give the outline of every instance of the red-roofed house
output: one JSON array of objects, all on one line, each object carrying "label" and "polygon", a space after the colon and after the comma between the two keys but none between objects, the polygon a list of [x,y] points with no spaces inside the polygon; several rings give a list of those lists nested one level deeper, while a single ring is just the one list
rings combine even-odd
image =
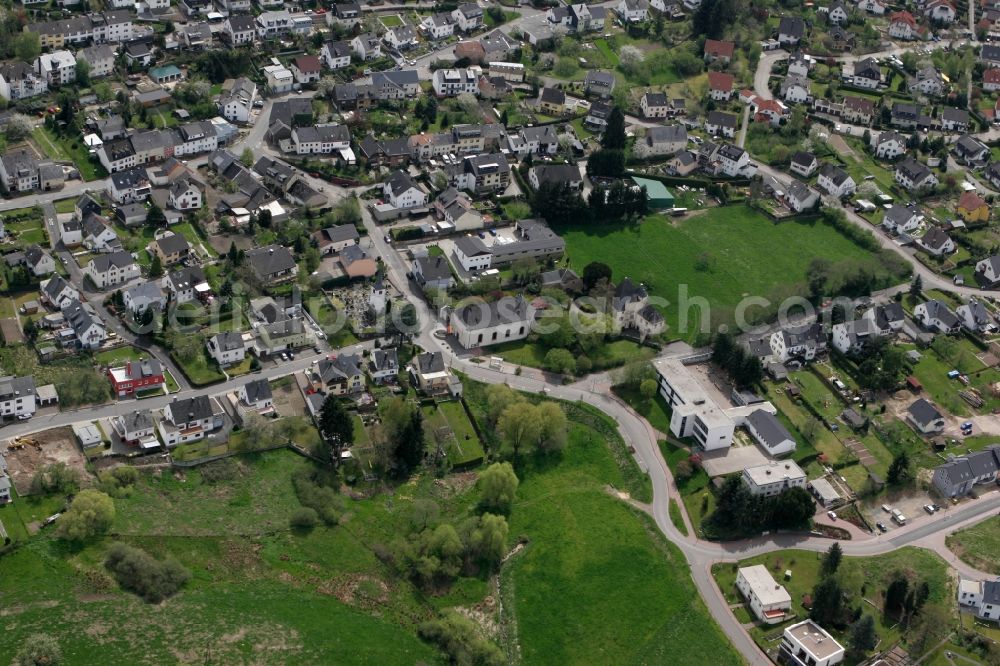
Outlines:
[{"label": "red-roofed house", "polygon": [[304,55],[295,58],[290,67],[296,82],[304,84],[320,80],[321,73],[321,62],[318,56],[312,55]]},{"label": "red-roofed house", "polygon": [[916,39],[919,35],[919,31],[916,20],[908,11],[899,11],[891,14],[889,20],[889,27],[888,32],[890,36],[897,39],[910,40]]},{"label": "red-roofed house", "polygon": [[983,76],[983,86],[984,90],[992,92],[993,91],[1000,90],[1000,68],[991,68],[984,71]]},{"label": "red-roofed house", "polygon": [[768,122],[773,126],[777,126],[784,117],[787,112],[787,107],[778,101],[773,99],[764,99],[757,97],[752,101],[754,120],[760,122]]},{"label": "red-roofed house", "polygon": [[732,96],[735,79],[733,75],[727,73],[710,71],[709,70],[708,75],[709,90],[711,99],[718,101],[728,101]]},{"label": "red-roofed house", "polygon": [[967,222],[973,222],[988,221],[990,216],[990,210],[986,201],[984,200],[973,191],[966,191],[960,197],[957,205],[956,212],[961,218]]},{"label": "red-roofed house", "polygon": [[709,62],[720,60],[726,63],[730,62],[734,52],[735,46],[734,42],[709,39],[705,41],[704,50],[704,59]]},{"label": "red-roofed house", "polygon": [[165,381],[162,366],[157,359],[130,361],[123,367],[109,368],[108,373],[115,395],[119,397],[124,397],[133,394],[137,391],[151,390],[165,385]]}]

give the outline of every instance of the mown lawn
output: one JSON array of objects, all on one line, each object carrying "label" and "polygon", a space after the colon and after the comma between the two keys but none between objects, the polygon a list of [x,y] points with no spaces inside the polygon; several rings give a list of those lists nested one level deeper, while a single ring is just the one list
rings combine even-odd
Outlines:
[{"label": "mown lawn", "polygon": [[582,664],[669,663],[683,646],[698,645],[698,651],[685,650],[685,664],[737,664],[741,661],[712,621],[687,574],[687,566],[679,550],[663,540],[656,528],[644,517],[603,490],[607,483],[621,487],[621,472],[603,441],[575,422],[570,426],[569,444],[561,461],[545,470],[525,469],[512,515],[511,535],[525,534],[531,539],[522,555],[517,555],[502,582],[513,596],[521,652],[524,664]]},{"label": "mown lawn", "polygon": [[[598,261],[610,265],[616,283],[625,277],[646,284],[652,295],[668,301],[663,311],[668,325],[667,335],[688,340],[696,338],[701,324],[732,324],[736,305],[747,296],[765,297],[776,303],[788,295],[807,293],[806,271],[813,258],[821,256],[833,263],[844,261],[866,266],[881,273],[885,282],[894,282],[893,277],[885,274],[877,259],[834,229],[818,221],[773,223],[762,214],[740,205],[712,209],[682,221],[657,215],[649,216],[640,224],[610,224],[558,227],[565,240],[570,264],[579,274],[588,263]],[[710,314],[690,300],[695,297],[706,298]]]},{"label": "mown lawn", "polygon": [[[652,356],[653,351],[629,340],[612,340],[587,354],[596,369],[617,367],[642,358]],[[487,348],[488,353],[502,358],[509,363],[531,367],[542,368],[549,348],[539,342],[531,342],[527,340],[518,341],[494,345]]]},{"label": "mown lawn", "polygon": [[207,351],[204,350],[200,353],[195,355],[193,359],[187,362],[182,361],[175,353],[171,355],[173,359],[178,365],[192,384],[196,386],[202,386],[218,382],[225,380],[225,376],[220,371],[215,361],[208,356]]},{"label": "mown lawn", "polygon": [[636,387],[622,385],[613,387],[613,392],[649,422],[652,427],[664,434],[668,434],[670,430],[671,409],[659,392],[651,399],[647,399],[642,396]]},{"label": "mown lawn", "polygon": [[[868,557],[844,557],[837,574],[845,593],[850,595],[849,608],[861,607],[875,619],[876,629],[884,644],[890,644],[901,637],[900,627],[894,619],[885,617],[881,611],[882,599],[886,588],[897,571],[904,573],[913,585],[926,580],[929,587],[928,604],[951,604],[953,584],[950,579],[947,564],[934,553],[920,548],[905,547],[883,555]],[[822,553],[789,549],[747,559],[735,564],[718,564],[711,568],[717,584],[729,603],[737,603],[743,600],[734,586],[738,567],[765,564],[775,579],[787,589],[792,601],[792,612],[801,618],[809,616],[802,604],[803,595],[811,594],[819,579]],[[792,619],[786,623],[767,627],[766,634],[780,633],[781,628],[796,621]],[[763,632],[752,631],[751,635],[760,643]],[[834,637],[846,645],[846,637],[833,631]],[[791,569],[791,580],[785,580],[782,573]],[[876,607],[864,603],[862,599],[870,600]]]},{"label": "mown lawn", "polygon": [[966,528],[948,536],[946,541],[949,548],[964,561],[976,568],[994,574],[1000,574],[1000,517],[994,516],[976,525]]}]

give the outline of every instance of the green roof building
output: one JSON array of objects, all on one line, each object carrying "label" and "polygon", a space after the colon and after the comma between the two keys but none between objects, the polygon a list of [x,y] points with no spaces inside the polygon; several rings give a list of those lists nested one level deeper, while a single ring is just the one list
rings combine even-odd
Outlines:
[{"label": "green roof building", "polygon": [[649,199],[649,207],[653,210],[660,210],[674,207],[675,198],[662,182],[656,180],[638,177],[632,177],[633,182],[638,186],[646,188]]}]

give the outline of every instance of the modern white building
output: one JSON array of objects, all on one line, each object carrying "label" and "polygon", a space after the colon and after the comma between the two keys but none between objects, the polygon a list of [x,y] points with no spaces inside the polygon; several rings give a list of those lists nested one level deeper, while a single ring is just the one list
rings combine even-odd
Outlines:
[{"label": "modern white building", "polygon": [[845,653],[845,649],[821,627],[810,619],[785,628],[779,649],[786,662],[794,666],[833,666],[843,661]]},{"label": "modern white building", "polygon": [[745,468],[742,474],[742,481],[754,496],[770,496],[779,494],[791,488],[797,487],[806,488],[806,474],[793,460],[773,461],[766,464]]},{"label": "modern white building", "polygon": [[771,403],[765,402],[747,406],[721,407],[693,373],[681,360],[674,358],[658,358],[652,363],[657,371],[660,393],[672,409],[670,432],[680,438],[693,438],[706,452],[730,447],[736,426],[746,426],[748,415],[760,409],[772,413],[777,411]]},{"label": "modern white building", "polygon": [[36,387],[32,376],[17,377],[13,376],[0,377],[0,418],[28,418],[33,415],[36,409]]},{"label": "modern white building", "polygon": [[1000,580],[982,582],[961,578],[958,590],[958,601],[961,606],[971,608],[979,618],[995,621],[1000,619]]},{"label": "modern white building", "polygon": [[791,609],[791,598],[786,589],[775,581],[765,565],[756,565],[739,569],[736,581],[736,586],[749,605],[754,615],[766,624],[775,624],[783,621]]}]

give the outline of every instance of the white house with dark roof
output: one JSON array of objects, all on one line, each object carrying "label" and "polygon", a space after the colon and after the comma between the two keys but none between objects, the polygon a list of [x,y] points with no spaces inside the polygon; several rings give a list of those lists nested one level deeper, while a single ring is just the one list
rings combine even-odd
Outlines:
[{"label": "white house with dark roof", "polygon": [[713,136],[720,135],[731,138],[735,137],[735,134],[738,123],[738,117],[734,114],[721,111],[710,111],[706,118],[704,126],[707,133]]},{"label": "white house with dark roof", "polygon": [[666,93],[647,91],[643,95],[640,101],[640,107],[644,117],[648,119],[657,118],[667,118],[670,108],[669,102]]},{"label": "white house with dark roof", "polygon": [[272,283],[292,278],[297,274],[298,268],[294,258],[286,247],[275,244],[253,249],[245,253],[246,262],[256,276],[266,283]]},{"label": "white house with dark roof", "polygon": [[975,278],[977,283],[981,286],[991,288],[1000,284],[1000,256],[993,255],[977,262],[975,266]]},{"label": "white house with dark roof", "polygon": [[911,191],[917,191],[931,189],[938,185],[939,180],[927,166],[908,156],[899,162],[896,166],[894,174],[895,181],[904,188]]},{"label": "white house with dark roof", "polygon": [[821,169],[817,178],[817,186],[824,190],[829,194],[841,199],[851,196],[856,192],[857,185],[853,178],[842,168],[832,163],[825,163]]},{"label": "white house with dark roof", "polygon": [[383,348],[373,350],[370,356],[367,369],[369,375],[376,384],[384,384],[395,380],[400,369],[398,359],[397,350],[394,348]]},{"label": "white house with dark roof", "polygon": [[960,329],[961,323],[957,316],[941,301],[932,299],[914,306],[913,317],[927,329],[947,334],[957,333]]},{"label": "white house with dark roof", "polygon": [[464,32],[471,32],[479,28],[483,25],[483,10],[477,3],[465,3],[458,6],[452,13],[452,18],[460,30]]},{"label": "white house with dark roof", "polygon": [[[983,450],[956,457],[952,457],[946,462],[935,469],[932,478],[935,488],[945,497],[951,498],[962,497],[971,492],[976,485],[995,482],[1000,471],[1000,446],[992,445]],[[999,618],[1000,614],[994,614],[993,618]]]},{"label": "white house with dark roof", "polygon": [[805,23],[803,19],[799,17],[784,17],[780,19],[778,30],[778,42],[782,45],[794,45],[799,43],[805,35],[806,29]]},{"label": "white house with dark roof", "polygon": [[260,378],[251,380],[241,386],[238,392],[238,398],[243,406],[254,410],[260,413],[264,413],[272,411],[274,406],[273,395],[268,379]]},{"label": "white house with dark roof", "polygon": [[875,142],[875,153],[878,158],[885,160],[893,160],[905,154],[906,152],[906,138],[901,134],[893,130],[889,130],[880,133]]},{"label": "white house with dark roof", "polygon": [[166,297],[160,285],[154,281],[151,281],[125,289],[122,293],[124,305],[127,310],[134,314],[140,314],[151,308],[161,311],[166,307]]},{"label": "white house with dark roof", "polygon": [[752,412],[746,417],[745,426],[748,432],[757,444],[770,456],[779,456],[793,452],[796,447],[796,442],[785,426],[781,423],[775,415],[768,411],[759,409]]},{"label": "white house with dark roof", "polygon": [[971,297],[967,302],[956,309],[956,314],[965,328],[971,332],[978,334],[982,334],[991,331],[995,329],[995,323],[993,317],[980,300]]},{"label": "white house with dark roof", "polygon": [[170,300],[179,304],[190,302],[209,295],[211,290],[203,270],[198,266],[189,266],[167,274],[161,281],[161,286],[169,294]]},{"label": "white house with dark roof", "polygon": [[687,129],[682,125],[672,125],[668,126],[657,126],[646,128],[642,136],[637,138],[632,150],[634,156],[641,159],[656,156],[672,155],[685,149],[688,141]]},{"label": "white house with dark roof", "polygon": [[1000,618],[1000,580],[984,581],[975,581],[962,578],[959,585],[959,603],[964,606],[971,607],[978,618],[996,622]]},{"label": "white house with dark roof", "polygon": [[169,449],[183,443],[201,440],[209,433],[222,427],[225,422],[224,412],[216,400],[206,395],[200,395],[190,398],[180,399],[176,398],[163,409],[163,416],[158,426],[161,438]]},{"label": "white house with dark roof", "polygon": [[33,415],[36,410],[36,389],[34,380],[32,376],[6,376],[0,378],[0,416],[7,418],[29,417]]},{"label": "white house with dark roof", "polygon": [[381,40],[377,37],[369,33],[362,33],[353,38],[350,43],[355,55],[362,61],[368,61],[377,59],[382,56],[381,45]]},{"label": "white house with dark roof", "polygon": [[206,346],[210,355],[214,358],[219,365],[223,367],[242,362],[245,358],[246,351],[242,333],[238,331],[223,331],[209,338],[206,342]]},{"label": "white house with dark roof", "polygon": [[908,204],[906,205],[894,205],[885,212],[882,225],[885,230],[891,233],[897,234],[902,233],[910,233],[918,229],[924,218],[921,209],[916,204]]},{"label": "white house with dark roof", "polygon": [[427,37],[432,40],[438,40],[445,39],[453,35],[456,22],[448,12],[437,12],[423,18],[421,22],[420,27]]},{"label": "white house with dark roof", "polygon": [[97,288],[105,289],[125,283],[137,278],[142,274],[140,268],[129,252],[118,251],[96,256],[87,265],[84,270],[85,275],[89,277]]},{"label": "white house with dark roof", "polygon": [[635,283],[627,276],[615,289],[611,296],[611,303],[610,312],[615,330],[633,329],[638,332],[640,337],[644,338],[662,333],[666,327],[665,321],[661,313],[649,303],[648,292],[644,285]]},{"label": "white house with dark roof", "polygon": [[42,301],[52,307],[60,310],[66,305],[74,301],[79,301],[81,292],[59,275],[55,275],[39,284]]},{"label": "white house with dark roof", "polygon": [[819,162],[812,153],[803,151],[797,151],[791,158],[789,168],[790,171],[804,178],[808,178],[819,168]]},{"label": "white house with dark roof", "polygon": [[467,349],[492,345],[526,338],[530,334],[536,311],[523,296],[518,295],[514,297],[508,296],[489,303],[468,303],[453,310],[449,317],[449,323],[460,344]]},{"label": "white house with dark roof", "polygon": [[386,179],[383,185],[383,195],[393,207],[400,209],[408,209],[427,205],[427,193],[417,186],[407,172],[400,170],[396,170]]},{"label": "white house with dark roof", "polygon": [[350,42],[344,41],[332,41],[324,44],[321,51],[320,55],[324,64],[331,70],[338,70],[349,66],[351,61],[352,49]]},{"label": "white house with dark roof", "polygon": [[775,358],[783,363],[795,358],[799,358],[808,361],[813,360],[818,355],[825,351],[827,342],[826,334],[819,324],[788,327],[772,333],[769,340],[771,349]]},{"label": "white house with dark roof", "polygon": [[647,20],[649,4],[647,0],[621,0],[614,8],[624,23],[638,23]]},{"label": "white house with dark roof", "polygon": [[939,227],[933,226],[916,242],[921,248],[930,255],[941,257],[953,253],[956,249],[955,243],[948,234]]}]

